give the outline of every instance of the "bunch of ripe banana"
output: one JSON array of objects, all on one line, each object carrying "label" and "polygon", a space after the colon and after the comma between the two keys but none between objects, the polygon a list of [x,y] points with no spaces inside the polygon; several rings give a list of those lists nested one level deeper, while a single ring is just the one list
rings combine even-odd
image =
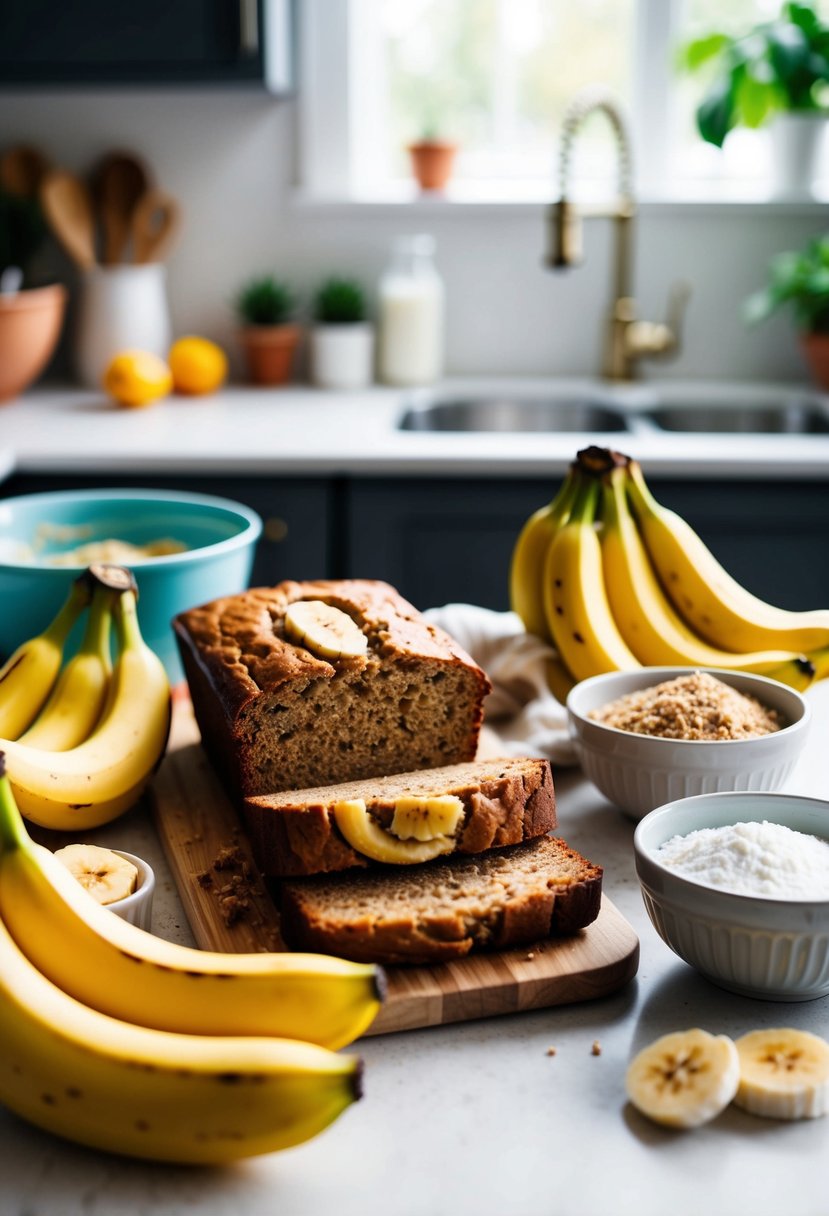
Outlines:
[{"label": "bunch of ripe banana", "polygon": [[[106,823],[136,803],[164,754],[170,727],[170,688],[162,662],[142,638],[137,617],[135,580],[124,566],[92,565],[73,584],[65,603],[45,632],[23,643],[0,670],[0,740],[18,805],[28,819],[50,829],[80,831]],[[85,630],[79,651],[63,664],[64,649],[74,625],[88,608]],[[113,623],[117,646],[113,663],[110,638]]]},{"label": "bunch of ripe banana", "polygon": [[0,1102],[32,1123],[83,1145],[131,1156],[182,1163],[219,1163],[295,1145],[320,1132],[360,1096],[361,1061],[336,1050],[357,1038],[373,1021],[382,1000],[385,980],[381,968],[314,954],[222,954],[190,949],[162,940],[124,921],[94,899],[54,855],[30,839],[16,805],[0,751],[0,1067]]},{"label": "bunch of ripe banana", "polygon": [[647,666],[708,667],[763,674],[802,690],[829,673],[829,610],[795,612],[776,608],[754,597],[727,573],[687,522],[655,501],[636,460],[593,446],[579,453],[553,502],[533,514],[520,532],[513,554],[510,572],[510,602],[529,632],[550,641],[558,653],[547,665],[550,690],[563,702],[575,682],[603,672]]}]

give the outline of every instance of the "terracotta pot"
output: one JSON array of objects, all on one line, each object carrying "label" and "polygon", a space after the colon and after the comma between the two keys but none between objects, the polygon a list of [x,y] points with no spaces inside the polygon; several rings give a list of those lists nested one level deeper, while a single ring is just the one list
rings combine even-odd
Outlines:
[{"label": "terracotta pot", "polygon": [[413,172],[422,190],[433,191],[444,189],[451,175],[457,150],[457,144],[438,141],[423,141],[409,146],[409,150]]},{"label": "terracotta pot", "polygon": [[44,287],[23,290],[13,295],[0,295],[0,402],[11,400],[32,384],[45,368],[55,349],[61,332],[67,296],[66,290],[60,283]]},{"label": "terracotta pot", "polygon": [[292,376],[296,352],[302,335],[301,327],[293,324],[249,326],[239,332],[247,361],[250,381],[260,385],[276,385],[288,383]]},{"label": "terracotta pot", "polygon": [[803,333],[800,339],[803,352],[812,374],[813,379],[823,389],[829,392],[829,334],[817,333]]}]

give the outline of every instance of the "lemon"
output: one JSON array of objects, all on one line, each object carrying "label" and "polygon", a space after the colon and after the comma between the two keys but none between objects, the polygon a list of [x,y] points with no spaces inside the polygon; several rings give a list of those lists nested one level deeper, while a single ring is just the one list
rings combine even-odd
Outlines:
[{"label": "lemon", "polygon": [[126,350],[116,355],[107,367],[103,381],[104,390],[121,405],[128,407],[143,407],[168,394],[172,390],[173,382],[170,370],[162,358],[149,352],[138,350]]},{"label": "lemon", "polygon": [[206,339],[195,336],[185,336],[176,341],[169,352],[168,361],[172,373],[174,389],[178,393],[196,395],[209,393],[217,390],[226,378],[228,367],[227,357],[221,347]]}]

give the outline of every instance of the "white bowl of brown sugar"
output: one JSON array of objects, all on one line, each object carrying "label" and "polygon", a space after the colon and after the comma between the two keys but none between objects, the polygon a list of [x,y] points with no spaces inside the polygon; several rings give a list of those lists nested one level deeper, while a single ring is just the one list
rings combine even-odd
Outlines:
[{"label": "white bowl of brown sugar", "polygon": [[735,791],[778,791],[785,783],[806,741],[811,717],[807,700],[791,687],[763,676],[711,668],[644,668],[606,673],[580,682],[567,697],[569,731],[585,774],[610,801],[635,820],[670,801],[702,794]]}]

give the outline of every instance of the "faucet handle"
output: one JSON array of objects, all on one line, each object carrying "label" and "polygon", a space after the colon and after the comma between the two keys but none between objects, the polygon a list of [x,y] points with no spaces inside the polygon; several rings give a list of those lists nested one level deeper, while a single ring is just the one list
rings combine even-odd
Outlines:
[{"label": "faucet handle", "polygon": [[678,354],[681,347],[681,341],[685,315],[692,292],[690,284],[684,280],[673,283],[670,289],[667,310],[667,328],[671,331],[674,341],[673,350]]}]

